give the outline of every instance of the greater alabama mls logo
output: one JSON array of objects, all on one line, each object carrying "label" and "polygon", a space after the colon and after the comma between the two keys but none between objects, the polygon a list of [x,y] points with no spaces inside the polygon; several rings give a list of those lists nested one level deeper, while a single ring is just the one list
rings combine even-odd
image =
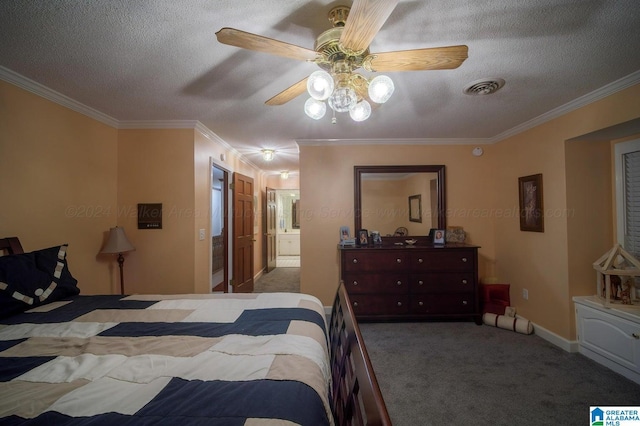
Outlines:
[{"label": "greater alabama mls logo", "polygon": [[640,426],[640,407],[605,407],[604,409],[599,407],[590,407],[590,426],[628,426],[635,425]]}]

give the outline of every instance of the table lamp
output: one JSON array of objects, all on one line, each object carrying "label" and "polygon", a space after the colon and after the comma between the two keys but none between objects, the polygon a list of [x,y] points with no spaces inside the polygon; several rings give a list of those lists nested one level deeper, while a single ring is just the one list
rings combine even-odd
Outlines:
[{"label": "table lamp", "polygon": [[124,231],[124,228],[115,226],[117,227],[110,228],[108,240],[100,253],[105,254],[118,254],[117,260],[119,265],[120,273],[120,280],[121,294],[124,294],[123,268],[124,260],[123,253],[135,250],[135,248],[128,240]]}]

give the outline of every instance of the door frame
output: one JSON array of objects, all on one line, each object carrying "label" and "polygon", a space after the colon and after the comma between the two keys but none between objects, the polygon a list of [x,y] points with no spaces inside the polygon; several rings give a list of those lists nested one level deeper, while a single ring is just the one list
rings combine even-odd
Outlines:
[{"label": "door frame", "polygon": [[[229,199],[229,176],[231,171],[213,161],[212,157],[210,160],[210,190],[209,203],[210,207],[209,224],[210,226],[214,212],[212,208],[212,198],[211,193],[213,185],[214,173],[214,168],[223,173],[223,179],[221,193],[223,206],[221,213],[223,216],[222,224],[223,232],[223,252],[224,256],[223,265],[223,277],[222,288],[214,287],[210,277],[210,285],[211,291],[222,291],[225,293],[229,293],[229,271],[232,258],[232,254],[230,250],[229,239],[230,228],[229,223],[229,214],[231,210]],[[209,270],[211,276],[212,270],[212,263],[213,249],[209,242]],[[213,237],[212,232],[210,231],[209,240]]]},{"label": "door frame", "polygon": [[[277,190],[266,186],[264,209],[265,215],[264,225],[264,241],[263,245],[264,249],[264,265],[267,273],[271,271],[277,267],[276,258],[277,260],[277,215]],[[273,203],[273,210],[270,208]],[[273,195],[273,200],[271,199],[271,195]],[[269,225],[273,225],[272,229]],[[269,233],[273,230],[273,234]]]}]

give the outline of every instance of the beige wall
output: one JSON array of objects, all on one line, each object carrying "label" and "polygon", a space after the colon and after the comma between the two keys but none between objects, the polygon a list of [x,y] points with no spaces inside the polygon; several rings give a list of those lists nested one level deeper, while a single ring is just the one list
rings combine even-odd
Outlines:
[{"label": "beige wall", "polygon": [[[168,130],[164,129],[120,130],[118,156],[118,208],[123,213],[118,216],[118,226],[123,226],[136,251],[126,254],[125,269],[125,293],[156,293],[195,292],[195,281],[194,268],[196,232],[196,216],[203,213],[196,210],[194,184],[194,129]],[[137,203],[162,203],[162,229],[137,229]]]},{"label": "beige wall", "polygon": [[[224,145],[193,129],[116,129],[5,82],[0,80],[0,221],[0,236],[19,236],[26,251],[29,251],[69,242],[68,260],[71,272],[78,280],[82,294],[107,294],[120,292],[118,266],[113,255],[98,255],[111,226],[123,226],[136,251],[125,254],[125,286],[127,292],[152,293],[208,292],[210,283],[209,239],[198,240],[198,229],[210,230],[210,164],[212,160],[230,172],[236,171],[254,178],[257,196],[264,185],[262,173],[246,163]],[[163,230],[137,230],[137,203],[163,202]],[[255,247],[254,268],[258,273],[262,264],[262,247],[259,242]],[[216,161],[225,153],[226,162]],[[261,236],[261,224],[255,231]]]},{"label": "beige wall", "polygon": [[[486,145],[483,157],[472,157],[470,145],[404,145],[400,146],[304,145],[300,147],[301,176],[287,181],[260,173],[224,147],[193,129],[153,130],[117,130],[0,80],[0,221],[0,236],[19,235],[27,251],[68,242],[70,267],[84,294],[113,293],[119,290],[117,266],[112,256],[97,255],[110,226],[123,225],[137,250],[126,255],[125,271],[128,292],[208,292],[208,242],[197,239],[198,229],[209,231],[209,164],[223,153],[228,157],[221,167],[254,177],[259,206],[254,269],[258,273],[262,263],[262,206],[265,187],[300,188],[302,207],[302,291],[317,295],[326,306],[331,304],[338,282],[338,229],[343,224],[353,229],[353,166],[384,164],[446,164],[447,225],[464,227],[469,243],[480,245],[480,277],[512,284],[511,301],[521,315],[566,339],[576,338],[571,296],[590,293],[594,278],[590,263],[614,243],[612,197],[611,141],[580,141],[580,136],[640,117],[640,84],[627,89],[493,145]],[[544,181],[545,233],[519,231],[517,177],[542,172]],[[139,202],[162,202],[164,207],[164,230],[137,230],[135,211]],[[521,298],[523,288],[529,290],[529,301]]]},{"label": "beige wall", "polygon": [[68,254],[69,268],[84,294],[103,294],[117,291],[119,287],[111,256],[98,256],[108,229],[116,225],[117,205],[117,131],[108,126],[0,80],[0,236],[19,236],[25,251],[31,251],[65,243],[69,244]]},{"label": "beige wall", "polygon": [[[592,142],[569,140],[640,117],[640,86],[635,86],[497,143],[485,146],[485,154],[479,158],[471,156],[472,147],[459,145],[369,146],[364,150],[356,145],[302,145],[300,151],[301,173],[301,189],[308,211],[302,224],[305,239],[301,246],[303,264],[301,290],[317,295],[327,306],[332,301],[339,279],[337,242],[339,226],[348,224],[353,230],[353,165],[445,164],[446,168],[447,225],[464,227],[469,243],[479,245],[479,273],[482,280],[511,283],[511,301],[520,314],[552,333],[569,340],[575,339],[575,321],[571,296],[595,293],[595,275],[591,263],[613,245],[612,179],[610,141]],[[518,210],[518,177],[543,173],[545,233],[520,232]],[[529,291],[528,301],[522,298],[522,289]],[[333,164],[328,171],[325,164]]]},{"label": "beige wall", "polygon": [[487,145],[483,157],[475,157],[471,155],[472,146],[462,145],[379,145],[367,146],[332,144],[326,145],[304,145],[300,146],[300,182],[304,213],[300,228],[305,237],[301,241],[301,290],[318,296],[326,306],[331,304],[339,281],[338,243],[340,226],[347,225],[354,231],[353,166],[358,165],[385,165],[446,164],[447,224],[451,226],[461,226],[468,232],[468,243],[480,245],[480,275],[484,277],[493,274],[494,255],[494,224],[490,215],[494,200],[493,188],[495,152],[496,146]]},{"label": "beige wall", "polygon": [[[211,162],[225,153],[225,163],[217,162],[220,167],[252,177],[260,205],[259,189],[262,184],[262,175],[252,167],[243,162],[233,153],[228,151],[220,144],[193,129],[146,129],[142,130],[121,130],[119,135],[118,184],[118,206],[123,211],[136,211],[137,202],[163,202],[163,230],[137,230],[136,214],[120,217],[119,225],[125,227],[130,240],[136,247],[136,251],[128,254],[127,269],[127,292],[144,293],[210,293],[210,246]],[[254,251],[254,272],[258,274],[262,263],[262,246],[258,238]],[[207,237],[199,241],[199,229],[204,229]],[[259,219],[256,238],[262,233]],[[232,230],[232,217],[228,223]],[[229,274],[231,279],[233,272],[230,267]]]}]

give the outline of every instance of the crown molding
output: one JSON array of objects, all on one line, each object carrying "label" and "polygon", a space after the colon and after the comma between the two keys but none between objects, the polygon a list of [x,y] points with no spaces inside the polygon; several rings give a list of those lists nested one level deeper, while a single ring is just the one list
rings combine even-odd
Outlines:
[{"label": "crown molding", "polygon": [[478,138],[444,139],[431,138],[419,139],[376,139],[372,140],[358,139],[300,139],[295,141],[301,146],[332,145],[417,145],[459,145],[463,144],[473,145],[492,144],[516,135],[597,101],[640,83],[640,70],[626,76],[567,103],[551,110],[541,115],[490,138]]},{"label": "crown molding", "polygon": [[117,129],[195,129],[200,121],[193,120],[125,120],[118,122]]},{"label": "crown molding", "polygon": [[481,138],[393,138],[385,139],[297,139],[296,143],[300,146],[353,145],[476,145],[489,144],[493,143],[493,139]]},{"label": "crown molding", "polygon": [[506,131],[491,138],[494,143],[508,138],[566,114],[595,102],[630,87],[640,83],[640,70],[626,76],[567,103],[551,110],[535,118]]},{"label": "crown molding", "polygon": [[107,125],[117,129],[119,121],[112,117],[47,87],[4,67],[0,66],[0,79],[1,79],[32,93],[65,107],[94,119]]},{"label": "crown molding", "polygon": [[240,152],[230,145],[214,132],[197,120],[132,120],[130,121],[120,121],[118,127],[120,129],[194,129],[210,140],[223,146],[223,148],[235,155],[240,161],[259,171],[261,169],[243,156]]},{"label": "crown molding", "polygon": [[[423,138],[401,139],[394,138],[382,139],[296,139],[297,146],[336,145],[474,145],[492,144],[511,137],[556,118],[597,101],[632,86],[640,83],[640,70],[604,86],[528,121],[490,138]],[[197,120],[155,120],[121,121],[88,106],[0,65],[0,79],[15,85],[23,89],[117,129],[145,129],[192,128],[198,130],[206,137],[222,145],[237,156],[243,162],[259,170],[257,166],[245,158],[242,154]]]}]

